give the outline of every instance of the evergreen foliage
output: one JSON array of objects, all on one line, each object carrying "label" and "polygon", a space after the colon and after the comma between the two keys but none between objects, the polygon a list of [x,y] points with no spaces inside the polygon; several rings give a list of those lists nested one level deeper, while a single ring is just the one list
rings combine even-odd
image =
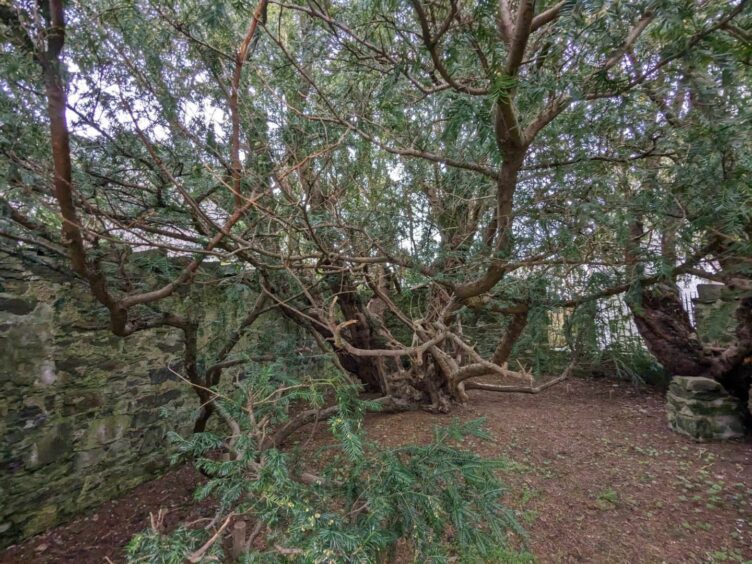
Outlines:
[{"label": "evergreen foliage", "polygon": [[[229,437],[207,432],[184,438],[173,434],[176,450],[175,461],[190,460],[211,478],[194,493],[197,500],[212,498],[218,507],[214,521],[220,523],[231,515],[261,525],[264,534],[240,559],[244,562],[378,562],[396,552],[399,541],[417,562],[448,562],[453,555],[487,560],[507,545],[509,532],[523,534],[510,510],[500,503],[505,490],[496,474],[507,466],[504,460],[485,459],[461,447],[464,438],[488,439],[481,419],[462,423],[455,419],[449,426],[435,428],[432,441],[426,445],[405,445],[386,448],[367,438],[363,426],[364,411],[378,409],[378,404],[358,399],[355,390],[339,382],[323,380],[300,382],[280,389],[277,385],[279,369],[265,369],[242,381],[232,396],[217,401],[218,410],[240,434]],[[336,392],[336,413],[326,422],[336,442],[320,449],[324,463],[312,479],[302,466],[310,457],[300,459],[297,453],[262,447],[267,431],[289,422],[286,406],[301,403],[319,405],[326,389]],[[212,530],[180,528],[169,534],[153,529],[140,533],[130,543],[128,553],[132,562],[181,562],[209,538]],[[222,553],[222,543],[217,541],[205,555],[206,562]]]},{"label": "evergreen foliage", "polygon": [[[709,374],[747,404],[752,350],[752,148],[750,69],[752,15],[749,0],[492,0],[477,2],[418,0],[359,1],[25,0],[0,5],[0,237],[17,253],[31,248],[63,265],[73,283],[86,285],[103,308],[97,322],[122,337],[163,327],[182,332],[181,373],[197,393],[200,409],[191,438],[176,438],[178,450],[212,478],[199,492],[218,501],[218,525],[235,512],[261,523],[270,542],[251,559],[378,559],[409,534],[417,558],[488,557],[511,524],[498,500],[493,464],[447,446],[447,440],[476,426],[443,431],[430,446],[380,449],[363,435],[362,413],[379,405],[444,412],[471,399],[466,389],[538,392],[529,368],[559,383],[580,363],[603,357],[637,380],[660,363],[670,374]],[[734,340],[722,352],[701,343],[679,297],[677,280],[688,275],[721,282],[735,291]],[[326,420],[337,441],[338,465],[321,470],[321,483],[301,483],[298,460],[280,447],[302,425]],[[133,541],[133,559],[201,552],[205,537],[186,528],[165,539],[157,529]],[[644,341],[604,343],[598,335],[619,333],[601,320],[599,307],[618,296]],[[224,288],[225,314],[212,320],[175,305],[202,284]],[[303,344],[288,335],[252,335],[257,318],[271,311],[308,337]],[[298,374],[254,366],[283,359],[300,358]],[[304,359],[327,358],[334,368],[307,368]],[[563,342],[549,336],[553,318],[562,322]],[[212,414],[231,434],[207,431]],[[228,396],[222,377],[234,376],[239,386]],[[356,398],[356,391],[375,394],[372,402]]]}]

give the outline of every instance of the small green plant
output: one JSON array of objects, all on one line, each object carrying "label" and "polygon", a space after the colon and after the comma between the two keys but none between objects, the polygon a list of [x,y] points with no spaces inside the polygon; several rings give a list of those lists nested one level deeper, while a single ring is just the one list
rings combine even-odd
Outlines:
[{"label": "small green plant", "polygon": [[[145,531],[134,536],[130,542],[127,549],[129,557],[129,562],[147,562],[155,564],[184,564],[186,554],[199,548],[203,536],[200,530],[191,531],[184,527],[180,527],[168,536],[162,533],[162,522],[156,522],[152,518],[152,527]],[[206,558],[219,557],[221,553],[216,545],[206,552]]]},{"label": "small green plant", "polygon": [[535,564],[536,560],[532,554],[526,551],[519,552],[507,547],[497,547],[490,552],[486,557],[482,557],[475,552],[470,553],[460,557],[458,562],[461,564],[477,564],[482,563],[505,564]]},{"label": "small green plant", "polygon": [[751,560],[745,559],[743,555],[737,550],[718,550],[716,551],[706,553],[707,562],[712,564],[719,563],[729,563],[729,562],[745,564],[750,564]]},{"label": "small green plant", "polygon": [[[243,562],[379,562],[393,554],[399,540],[406,544],[417,562],[445,562],[455,555],[477,562],[498,561],[495,557],[507,544],[508,531],[522,533],[511,512],[499,503],[503,488],[495,473],[506,465],[505,461],[484,459],[458,447],[465,437],[488,438],[480,420],[437,428],[429,444],[383,448],[364,437],[362,422],[363,412],[379,406],[356,399],[355,390],[339,383],[331,388],[336,396],[336,405],[321,409],[326,382],[314,381],[280,385],[274,374],[267,370],[243,381],[234,394],[217,400],[217,409],[232,431],[229,437],[200,432],[186,439],[174,435],[179,458],[190,458],[209,478],[196,492],[197,499],[212,497],[218,508],[210,528],[184,528],[167,535],[157,524],[133,538],[127,550],[130,562],[200,562],[224,557],[222,538],[228,535],[233,521],[242,520],[255,523],[254,533],[233,547],[234,556]],[[304,467],[303,458],[278,449],[273,438],[302,415],[289,416],[292,399],[314,405],[319,414],[332,414],[327,425],[338,443],[325,453],[330,463],[314,471]]]},{"label": "small green plant", "polygon": [[619,497],[618,492],[612,489],[606,489],[598,494],[597,498],[597,502],[599,506],[603,509],[607,509],[612,508],[617,506],[619,502]]}]

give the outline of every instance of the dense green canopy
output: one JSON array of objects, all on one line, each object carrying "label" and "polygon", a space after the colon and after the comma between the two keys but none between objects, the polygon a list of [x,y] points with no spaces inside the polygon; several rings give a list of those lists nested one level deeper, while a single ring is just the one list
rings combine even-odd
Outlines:
[{"label": "dense green canopy", "polygon": [[[355,547],[371,558],[419,523],[422,555],[435,554],[445,512],[456,524],[501,518],[489,469],[473,458],[434,449],[368,455],[352,416],[366,409],[424,407],[442,412],[467,399],[466,389],[538,391],[566,377],[591,345],[584,336],[599,299],[622,295],[648,349],[670,374],[709,375],[746,400],[751,380],[744,361],[752,354],[752,186],[751,99],[752,13],[749,0],[548,0],[220,1],[168,0],[24,1],[0,2],[0,234],[5,252],[37,251],[40,259],[60,264],[102,304],[114,333],[121,336],[168,325],[184,333],[182,368],[202,402],[196,432],[216,409],[234,433],[229,443],[201,433],[181,446],[215,476],[225,512],[250,491],[264,502],[252,510],[270,526],[285,522],[291,527],[281,541],[299,543],[318,562]],[[310,517],[300,506],[283,515],[283,494],[315,504],[321,491],[299,489],[275,447],[303,424],[338,414],[332,429],[349,457],[347,480],[327,484],[356,507],[362,494],[352,495],[360,473],[382,473],[395,483],[368,485],[370,510],[354,510],[333,531],[302,526]],[[289,383],[258,372],[242,338],[259,317],[274,309],[299,326],[333,363],[336,372]],[[733,344],[721,350],[701,345],[677,289],[677,280],[688,275],[726,284],[738,301]],[[553,310],[563,319],[569,365],[560,376],[536,387],[527,369],[512,370],[507,363],[530,335],[528,324],[549,318]],[[170,295],[195,282],[218,285],[243,319],[206,347],[197,346],[203,328],[189,310],[171,311]],[[421,507],[406,521],[404,506],[389,505],[390,488],[448,473],[458,478]],[[250,363],[238,403],[217,403],[222,373]],[[170,547],[147,535],[136,542],[134,550],[173,550],[180,561],[190,547],[195,562],[207,554],[190,535]],[[494,524],[489,532],[459,540],[485,556],[504,530]],[[219,445],[232,455],[227,468],[202,457]],[[206,264],[218,262],[233,273],[232,282],[207,275]],[[344,390],[376,392],[377,403],[359,404]],[[301,398],[313,407],[293,416],[287,408]],[[249,287],[258,299],[250,302],[232,287]],[[273,396],[276,400],[254,412],[253,400]],[[275,559],[304,554],[277,547]],[[339,400],[325,408],[326,388]],[[473,382],[484,375],[506,383]]]},{"label": "dense green canopy", "polygon": [[[401,321],[417,345],[428,342],[470,308],[517,320],[490,362],[503,365],[532,308],[575,304],[693,273],[747,288],[749,245],[749,12],[746,2],[565,2],[396,2],[332,3],[70,2],[65,5],[65,49],[58,51],[55,16],[44,3],[3,5],[2,114],[4,237],[63,255],[72,253],[74,269],[111,313],[113,331],[123,335],[163,323],[186,324],[159,310],[159,301],[193,278],[202,261],[218,259],[251,267],[277,307],[335,345],[347,367],[372,387],[396,368],[367,368],[375,359],[355,349],[390,349],[385,359],[410,356],[379,320],[387,313]],[[125,263],[133,251],[156,247],[196,260],[162,289],[133,286],[106,272],[108,262]],[[55,192],[48,116],[60,111],[64,104],[70,138],[71,182]],[[459,383],[455,373],[468,359],[438,367],[450,392]],[[404,310],[404,290],[426,288],[422,307]],[[66,100],[50,97],[56,79],[61,81]],[[357,323],[343,330],[344,342],[333,333],[341,322]],[[488,372],[480,358],[467,373]]]}]

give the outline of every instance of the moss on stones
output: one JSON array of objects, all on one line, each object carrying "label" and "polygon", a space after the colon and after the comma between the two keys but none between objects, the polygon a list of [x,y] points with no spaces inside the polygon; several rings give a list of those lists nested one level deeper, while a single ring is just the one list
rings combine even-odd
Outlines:
[{"label": "moss on stones", "polygon": [[746,430],[744,423],[742,407],[739,401],[725,391],[719,382],[708,378],[676,376],[672,379],[667,396],[667,410],[669,426],[675,431],[699,441],[721,440],[739,438],[745,436]]},{"label": "moss on stones", "polygon": [[[171,329],[158,329],[120,338],[110,334],[106,311],[93,300],[85,288],[61,278],[60,274],[10,258],[0,265],[0,427],[0,548],[39,532],[158,475],[168,467],[170,451],[166,438],[167,431],[189,434],[199,405],[195,393],[166,366],[181,372],[182,333]],[[216,334],[237,326],[247,307],[255,298],[244,284],[219,288],[201,285],[190,289],[191,300],[177,298],[167,306],[201,321],[201,351],[209,357],[222,341]],[[270,327],[252,339],[270,338],[280,332]],[[277,325],[282,321],[270,317],[261,322]]]}]

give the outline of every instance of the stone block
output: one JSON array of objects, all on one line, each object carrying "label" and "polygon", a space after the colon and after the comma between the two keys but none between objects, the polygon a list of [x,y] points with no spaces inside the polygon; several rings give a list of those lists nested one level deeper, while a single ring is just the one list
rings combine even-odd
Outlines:
[{"label": "stone block", "polygon": [[26,315],[34,311],[38,303],[36,299],[32,298],[24,298],[0,296],[0,311],[5,311],[17,316]]},{"label": "stone block", "polygon": [[179,378],[175,373],[165,366],[157,368],[149,369],[149,378],[153,384],[161,384],[170,381],[177,381]]},{"label": "stone block", "polygon": [[706,441],[744,438],[746,431],[741,419],[737,416],[700,417],[678,413],[669,416],[669,422],[673,430],[699,441]]},{"label": "stone block", "polygon": [[58,519],[58,509],[56,505],[47,505],[33,514],[33,516],[26,523],[23,529],[24,536],[30,536],[41,532],[54,525]]},{"label": "stone block", "polygon": [[63,458],[69,454],[71,448],[70,439],[70,429],[67,424],[61,424],[53,427],[42,434],[32,445],[27,464],[29,468],[35,468],[49,464]]},{"label": "stone block", "polygon": [[675,376],[671,382],[671,388],[688,392],[693,395],[697,393],[708,392],[712,394],[718,394],[724,391],[722,385],[717,381],[711,378],[699,377]]},{"label": "stone block", "polygon": [[95,448],[82,451],[77,454],[76,465],[77,470],[84,470],[100,463],[106,459],[107,455],[107,451],[103,448]]},{"label": "stone block", "polygon": [[104,445],[115,442],[123,437],[130,424],[130,417],[125,415],[113,415],[95,420],[91,422],[86,436],[84,440],[84,448],[94,448],[100,445]]},{"label": "stone block", "polygon": [[726,392],[719,382],[705,377],[688,377],[678,376],[673,378],[667,394],[667,413],[670,429],[699,441],[722,440],[744,437],[746,431],[741,404],[738,400]]},{"label": "stone block", "polygon": [[64,415],[68,416],[78,413],[85,413],[100,408],[106,403],[102,393],[95,391],[81,391],[77,390],[72,393],[64,397],[63,402]]},{"label": "stone block", "polygon": [[732,397],[718,397],[714,399],[694,398],[689,398],[675,395],[670,389],[667,395],[667,400],[673,407],[675,411],[687,415],[700,416],[735,415],[739,413],[739,402]]}]

